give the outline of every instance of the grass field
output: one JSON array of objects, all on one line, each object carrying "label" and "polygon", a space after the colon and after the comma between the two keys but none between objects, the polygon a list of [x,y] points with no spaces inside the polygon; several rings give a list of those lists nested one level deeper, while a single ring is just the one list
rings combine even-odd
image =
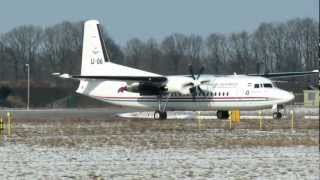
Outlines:
[{"label": "grass field", "polygon": [[238,124],[229,129],[229,121],[223,120],[171,120],[157,121],[149,119],[128,119],[115,117],[102,119],[74,118],[63,118],[57,119],[53,117],[35,119],[19,117],[14,120],[12,133],[9,137],[5,128],[0,141],[0,169],[4,169],[0,173],[0,179],[20,178],[25,179],[173,179],[253,179],[257,178],[266,179],[317,179],[319,174],[319,120],[295,120],[295,128],[292,132],[290,120],[265,120],[263,128],[259,129],[259,120],[243,120]]},{"label": "grass field", "polygon": [[242,120],[240,124],[234,125],[230,128],[229,120],[172,120],[158,121],[147,119],[127,119],[97,120],[79,119],[64,119],[51,121],[44,119],[15,119],[11,138],[7,138],[7,141],[13,141],[17,143],[24,143],[33,145],[56,146],[79,146],[86,144],[94,146],[109,145],[125,145],[128,143],[138,146],[163,148],[176,147],[189,147],[200,148],[221,147],[250,146],[285,146],[300,145],[315,146],[319,145],[319,138],[317,133],[319,128],[319,121],[315,120],[294,121],[295,131],[291,131],[291,121],[287,120],[264,120],[262,129],[260,131],[259,120]]}]

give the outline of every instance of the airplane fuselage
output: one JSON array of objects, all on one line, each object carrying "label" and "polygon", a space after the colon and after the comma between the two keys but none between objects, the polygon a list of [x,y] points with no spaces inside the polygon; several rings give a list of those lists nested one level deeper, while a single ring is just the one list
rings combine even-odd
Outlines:
[{"label": "airplane fuselage", "polygon": [[[163,95],[161,99],[161,105],[166,104],[166,110],[235,110],[253,110],[270,108],[276,105],[288,103],[295,98],[293,94],[275,87],[269,79],[261,77],[254,77],[242,75],[217,76],[209,75],[204,75],[200,78],[211,80],[206,85],[202,85],[203,93],[198,92],[194,98],[191,94],[182,94],[178,92],[169,92]],[[153,110],[158,108],[160,99],[158,95],[141,95],[140,93],[136,93],[125,91],[119,91],[119,88],[129,85],[123,81],[100,81],[82,81],[77,92],[105,102],[121,106],[128,106],[138,108],[151,109]],[[183,81],[186,76],[167,76],[168,84]]]}]

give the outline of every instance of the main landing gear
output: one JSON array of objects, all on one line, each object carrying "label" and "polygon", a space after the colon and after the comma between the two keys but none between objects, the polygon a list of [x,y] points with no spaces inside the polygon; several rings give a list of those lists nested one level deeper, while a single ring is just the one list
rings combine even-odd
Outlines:
[{"label": "main landing gear", "polygon": [[156,111],[155,111],[154,115],[154,119],[157,120],[163,120],[167,118],[167,112],[166,111],[162,112],[158,110]]},{"label": "main landing gear", "polygon": [[166,97],[166,101],[165,104],[162,104],[162,98],[161,94],[158,98],[159,102],[158,100],[159,107],[158,105],[158,111],[157,109],[154,113],[154,119],[157,120],[163,120],[167,119],[167,114],[166,109],[168,102],[169,97],[170,99],[170,94]]},{"label": "main landing gear", "polygon": [[229,112],[227,111],[218,110],[217,113],[217,118],[220,119],[228,119],[229,117]]}]

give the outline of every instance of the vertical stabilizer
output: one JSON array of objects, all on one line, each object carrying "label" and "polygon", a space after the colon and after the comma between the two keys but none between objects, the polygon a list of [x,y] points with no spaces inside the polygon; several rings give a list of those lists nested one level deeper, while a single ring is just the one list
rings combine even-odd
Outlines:
[{"label": "vertical stabilizer", "polygon": [[82,54],[82,58],[81,75],[92,75],[99,66],[103,66],[104,65],[106,61],[110,62],[110,58],[106,49],[100,26],[99,21],[95,20],[89,20],[84,23],[83,44]]},{"label": "vertical stabilizer", "polygon": [[84,23],[83,45],[82,54],[81,76],[161,76],[156,74],[125,66],[120,65],[110,62],[110,57],[108,54],[103,38],[100,25],[97,20],[89,20]]}]

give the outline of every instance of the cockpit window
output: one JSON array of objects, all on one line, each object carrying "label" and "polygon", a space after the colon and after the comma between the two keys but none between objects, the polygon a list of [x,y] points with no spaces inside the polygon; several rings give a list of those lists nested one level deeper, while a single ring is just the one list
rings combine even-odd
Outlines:
[{"label": "cockpit window", "polygon": [[266,88],[272,88],[272,84],[270,83],[265,83],[264,86]]},{"label": "cockpit window", "polygon": [[254,84],[254,88],[259,88],[259,84]]}]

